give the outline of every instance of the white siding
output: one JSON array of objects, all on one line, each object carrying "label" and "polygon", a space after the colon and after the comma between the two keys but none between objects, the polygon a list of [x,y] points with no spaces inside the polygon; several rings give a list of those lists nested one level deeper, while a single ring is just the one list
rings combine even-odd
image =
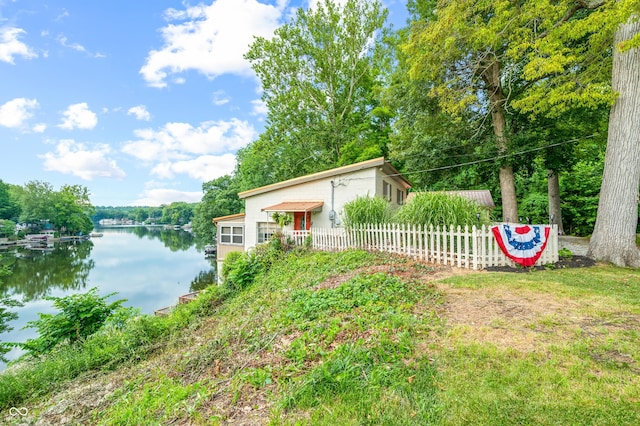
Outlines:
[{"label": "white siding", "polygon": [[[396,198],[397,189],[405,190],[395,178],[387,176],[378,166],[341,175],[324,178],[248,197],[245,200],[245,248],[254,247],[257,243],[257,222],[273,221],[270,217],[271,213],[265,212],[261,209],[286,201],[323,201],[324,204],[321,211],[312,213],[311,228],[331,228],[332,223],[328,216],[332,208],[332,188],[331,181],[335,182],[333,208],[336,213],[336,226],[342,226],[343,220],[343,205],[359,196],[382,196],[383,190],[383,178],[391,184],[392,198],[390,204],[397,207]],[[288,228],[292,228],[291,224]]]}]

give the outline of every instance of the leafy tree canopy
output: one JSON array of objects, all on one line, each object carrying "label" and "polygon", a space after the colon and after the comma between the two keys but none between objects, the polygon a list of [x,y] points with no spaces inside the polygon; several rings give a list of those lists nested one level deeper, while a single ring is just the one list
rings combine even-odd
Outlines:
[{"label": "leafy tree canopy", "polygon": [[20,211],[20,207],[17,201],[12,197],[9,185],[0,180],[0,219],[11,219],[15,220],[18,216]]},{"label": "leafy tree canopy", "polygon": [[200,203],[195,206],[192,224],[192,228],[194,232],[199,238],[210,242],[214,236],[216,231],[215,227],[212,222],[212,218],[224,216],[241,212],[244,206],[242,201],[238,198],[237,194],[239,191],[239,182],[230,175],[225,175],[214,180],[204,183],[202,187],[204,194]]},{"label": "leafy tree canopy", "polygon": [[[572,107],[597,107],[603,104],[610,105],[614,98],[610,88],[612,36],[617,24],[625,21],[633,9],[631,1],[580,1],[572,0],[554,1],[548,0],[534,1],[484,0],[473,2],[473,8],[467,0],[439,2],[415,0],[414,9],[421,14],[412,26],[410,39],[402,48],[410,57],[411,77],[435,82],[429,93],[438,98],[446,111],[458,113],[470,106],[488,111],[486,103],[491,97],[481,95],[480,90],[491,89],[487,83],[487,72],[498,72],[507,96],[506,105],[535,116],[543,115],[558,116]],[[432,7],[437,7],[437,13],[433,13]]]},{"label": "leafy tree canopy", "polygon": [[257,37],[246,56],[262,83],[263,97],[268,109],[266,130],[255,143],[240,152],[237,174],[242,190],[264,185],[358,160],[376,157],[385,151],[389,117],[379,106],[375,99],[375,88],[380,74],[374,49],[376,40],[380,39],[387,12],[378,1],[348,0],[342,7],[331,0],[323,0],[313,9],[298,9],[296,16],[288,23],[277,29],[272,39]]}]

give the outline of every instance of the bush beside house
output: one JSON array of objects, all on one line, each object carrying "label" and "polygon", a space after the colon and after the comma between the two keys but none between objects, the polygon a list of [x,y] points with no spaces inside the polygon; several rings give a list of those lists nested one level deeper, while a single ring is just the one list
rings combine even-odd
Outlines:
[{"label": "bush beside house", "polygon": [[345,216],[345,222],[347,226],[389,223],[442,226],[467,226],[490,224],[488,209],[482,207],[476,202],[458,195],[436,192],[426,192],[417,194],[394,213],[389,207],[387,201],[380,197],[359,197],[355,200],[345,204],[344,208]]}]

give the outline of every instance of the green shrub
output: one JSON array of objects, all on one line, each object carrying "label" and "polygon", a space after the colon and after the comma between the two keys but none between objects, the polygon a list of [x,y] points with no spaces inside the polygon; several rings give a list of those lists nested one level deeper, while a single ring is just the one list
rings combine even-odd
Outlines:
[{"label": "green shrub", "polygon": [[29,398],[45,394],[65,385],[65,380],[73,378],[87,371],[113,369],[128,361],[144,359],[149,354],[165,345],[167,341],[201,318],[211,315],[217,307],[229,296],[229,292],[221,286],[210,286],[191,303],[180,305],[167,318],[149,315],[137,315],[136,309],[119,307],[106,321],[101,329],[74,345],[60,344],[52,351],[40,356],[36,361],[27,354],[19,360],[19,368],[7,370],[0,374],[0,410],[17,405]]},{"label": "green shrub", "polygon": [[595,225],[604,165],[602,159],[597,158],[593,161],[581,161],[576,164],[571,172],[561,174],[560,179],[562,216],[565,233],[570,235],[587,236],[591,234]]},{"label": "green shrub", "polygon": [[560,258],[564,258],[571,259],[573,255],[573,254],[569,249],[565,248],[562,248],[558,250],[558,254]]},{"label": "green shrub", "polygon": [[285,252],[290,250],[295,246],[292,242],[287,240],[281,232],[276,232],[272,237],[268,243],[259,245],[248,252],[234,252],[228,253],[223,263],[221,270],[221,275],[223,284],[226,289],[232,292],[239,291],[247,287],[252,283],[259,272],[268,270],[280,259]]},{"label": "green shrub", "polygon": [[235,263],[243,254],[243,252],[231,252],[227,253],[222,265],[220,273],[221,278],[223,282],[227,279],[230,271]]},{"label": "green shrub", "polygon": [[345,217],[344,218],[345,226],[350,227],[360,225],[372,225],[390,223],[392,216],[392,212],[388,202],[383,198],[376,196],[372,197],[368,196],[359,196],[354,200],[347,202],[344,206]]},{"label": "green shrub", "polygon": [[0,237],[10,237],[8,238],[14,237],[16,224],[13,222],[9,220],[4,220],[0,219]]},{"label": "green shrub", "polygon": [[253,282],[255,277],[262,268],[260,259],[254,252],[244,252],[231,264],[223,282],[226,288],[233,292],[239,291],[249,286]]},{"label": "green shrub", "polygon": [[[455,227],[468,225],[468,226],[485,224],[489,224],[489,215],[486,209],[482,208],[475,202],[461,196],[439,192],[427,192],[423,193],[419,193],[399,210],[394,218],[396,222],[408,224],[422,225],[445,226],[453,225]],[[479,212],[480,220],[476,217]]]},{"label": "green shrub", "polygon": [[280,232],[278,232],[273,235],[268,243],[256,246],[253,253],[263,269],[267,270],[282,257],[285,252],[290,250],[293,246],[289,245]]},{"label": "green shrub", "polygon": [[[7,324],[19,317],[16,312],[9,310],[11,308],[23,306],[23,304],[14,299],[6,297],[0,297],[0,334],[6,332],[11,331],[13,328]],[[0,342],[0,361],[8,362],[4,356],[4,355],[12,349],[12,345],[5,342]]]},{"label": "green shrub", "polygon": [[519,213],[523,223],[526,223],[526,218],[530,219],[530,223],[536,224],[537,223],[548,223],[549,219],[548,206],[548,195],[546,194],[533,192],[528,194],[527,194],[521,202],[519,208]]},{"label": "green shrub", "polygon": [[63,297],[45,297],[45,299],[53,301],[54,307],[62,311],[56,314],[39,314],[39,319],[27,323],[26,328],[36,328],[39,335],[36,339],[30,339],[21,345],[26,351],[33,355],[39,355],[50,351],[59,344],[64,342],[73,343],[85,339],[99,330],[111,314],[119,308],[126,299],[122,299],[108,304],[105,300],[117,293],[112,293],[102,297],[98,295],[96,287],[85,293],[75,294]]},{"label": "green shrub", "polygon": [[295,247],[295,242],[289,237],[284,235],[282,231],[276,231],[271,237],[268,244],[262,246],[266,248],[265,249],[279,255],[288,251]]}]

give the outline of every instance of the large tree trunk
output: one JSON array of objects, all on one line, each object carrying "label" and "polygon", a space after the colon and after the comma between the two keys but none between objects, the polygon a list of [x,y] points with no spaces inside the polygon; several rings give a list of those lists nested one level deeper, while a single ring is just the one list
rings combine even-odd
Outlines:
[{"label": "large tree trunk", "polygon": [[550,169],[547,170],[548,186],[548,207],[550,223],[554,223],[558,225],[558,233],[562,235],[564,234],[562,218],[559,182],[558,172]]},{"label": "large tree trunk", "polygon": [[[507,152],[506,120],[504,108],[506,97],[501,87],[500,72],[500,63],[496,61],[486,64],[482,76],[483,80],[487,86],[491,107],[491,112],[493,128],[496,139],[499,154],[503,154]],[[508,222],[518,222],[518,213],[514,174],[512,166],[508,165],[504,165],[500,167],[499,173],[502,203],[502,211],[503,221]]]},{"label": "large tree trunk", "polygon": [[501,166],[499,173],[502,202],[503,221],[508,222],[518,222],[518,211],[515,187],[515,180],[512,166]]},{"label": "large tree trunk", "polygon": [[627,266],[640,267],[640,253],[635,244],[635,232],[638,220],[638,195],[640,184],[640,48],[634,48],[622,53],[618,50],[621,43],[640,33],[640,21],[629,20],[626,24],[621,25],[615,34],[614,43],[612,89],[619,94],[611,110],[604,172],[595,227],[589,246],[588,256],[597,260],[607,261],[619,266]]}]

